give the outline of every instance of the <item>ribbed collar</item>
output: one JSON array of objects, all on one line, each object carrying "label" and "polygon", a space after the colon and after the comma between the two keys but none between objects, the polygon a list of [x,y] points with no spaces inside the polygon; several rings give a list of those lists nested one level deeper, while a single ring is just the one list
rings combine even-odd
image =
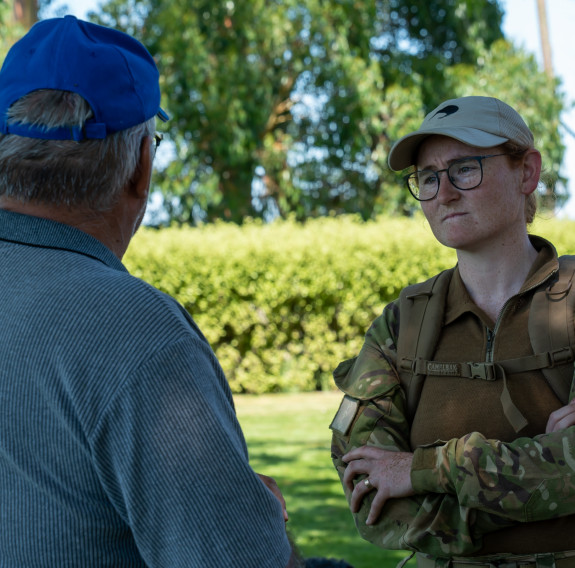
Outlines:
[{"label": "ribbed collar", "polygon": [[22,244],[30,246],[64,250],[84,255],[95,259],[116,270],[127,271],[121,261],[102,243],[90,235],[71,226],[47,219],[22,214],[4,210],[0,210],[0,240]]}]

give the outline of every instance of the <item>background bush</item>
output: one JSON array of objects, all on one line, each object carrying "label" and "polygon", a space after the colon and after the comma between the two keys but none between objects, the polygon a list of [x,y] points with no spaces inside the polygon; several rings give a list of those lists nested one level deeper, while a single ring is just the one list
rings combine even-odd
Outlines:
[{"label": "background bush", "polygon": [[[145,227],[138,233],[125,258],[125,264],[132,273],[178,299],[198,323],[220,360],[234,393],[255,393],[324,390],[332,388],[331,373],[340,361],[358,353],[369,325],[405,285],[423,280],[456,262],[454,252],[437,244],[423,218],[403,219],[382,218],[365,223],[354,217],[312,219],[303,225],[290,221],[269,223],[251,222],[242,226],[223,224],[155,230]],[[560,254],[575,253],[575,222],[539,219],[531,231],[552,239]]]}]

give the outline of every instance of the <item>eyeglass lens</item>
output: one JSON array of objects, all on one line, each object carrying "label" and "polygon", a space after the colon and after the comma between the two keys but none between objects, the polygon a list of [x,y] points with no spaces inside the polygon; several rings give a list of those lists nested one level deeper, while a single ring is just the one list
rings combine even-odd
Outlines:
[{"label": "eyeglass lens", "polygon": [[438,192],[440,180],[440,173],[446,172],[452,184],[457,188],[462,190],[471,189],[478,186],[482,180],[482,170],[480,158],[471,157],[454,162],[445,170],[436,171],[430,170],[420,170],[411,174],[408,178],[409,188],[416,198],[423,200],[432,199]]}]

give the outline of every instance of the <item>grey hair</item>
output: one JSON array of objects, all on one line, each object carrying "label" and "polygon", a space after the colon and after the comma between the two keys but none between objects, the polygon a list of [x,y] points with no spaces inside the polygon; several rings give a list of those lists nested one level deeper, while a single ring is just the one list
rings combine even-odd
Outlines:
[{"label": "grey hair", "polygon": [[[138,166],[142,137],[153,136],[155,127],[155,116],[149,120],[134,127],[110,135],[103,139],[89,139],[78,142],[71,140],[44,140],[12,135],[0,135],[0,194],[25,202],[39,202],[47,205],[75,207],[87,207],[96,211],[104,211],[114,205],[128,182],[132,179]],[[93,115],[92,109],[80,95],[71,92],[51,90],[37,90],[21,98],[9,108],[8,123],[32,124],[48,129],[58,127],[83,126]]]}]

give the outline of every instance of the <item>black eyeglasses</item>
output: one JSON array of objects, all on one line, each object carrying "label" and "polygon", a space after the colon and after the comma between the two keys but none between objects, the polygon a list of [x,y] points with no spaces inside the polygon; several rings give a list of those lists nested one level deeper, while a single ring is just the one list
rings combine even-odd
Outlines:
[{"label": "black eyeglasses", "polygon": [[154,135],[155,149],[156,151],[160,145],[162,140],[163,140],[163,135],[160,133],[156,132]]},{"label": "black eyeglasses", "polygon": [[418,170],[404,177],[409,190],[413,197],[419,201],[426,201],[434,199],[438,195],[440,184],[440,174],[445,171],[451,183],[455,188],[463,191],[473,189],[477,187],[482,183],[483,173],[482,160],[507,154],[501,153],[501,154],[465,157],[457,160],[450,164],[448,168],[435,171],[430,169]]}]

